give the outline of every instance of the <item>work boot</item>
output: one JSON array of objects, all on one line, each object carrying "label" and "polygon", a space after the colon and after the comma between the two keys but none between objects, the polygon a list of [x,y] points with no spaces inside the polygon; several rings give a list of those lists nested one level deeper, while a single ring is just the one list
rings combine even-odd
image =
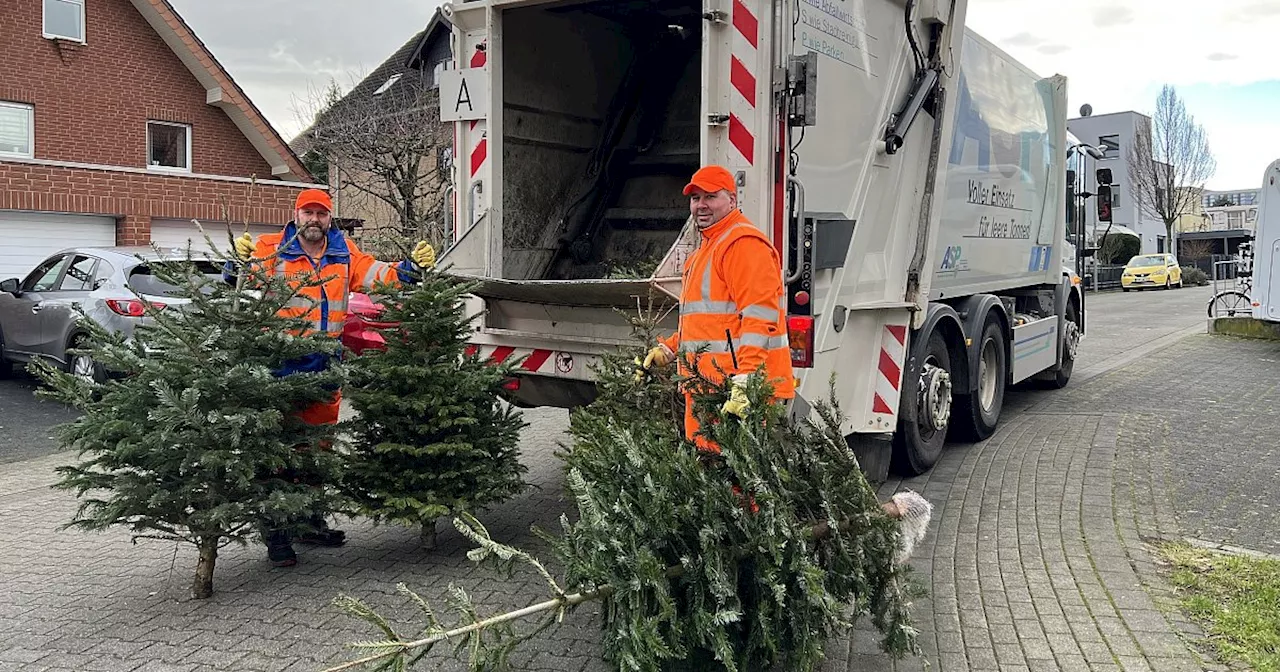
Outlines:
[{"label": "work boot", "polygon": [[290,567],[297,564],[297,556],[289,540],[288,534],[284,532],[272,532],[266,540],[268,552],[268,558],[274,567]]},{"label": "work boot", "polygon": [[312,529],[298,536],[298,542],[319,546],[336,547],[345,545],[345,532],[330,528],[324,519],[317,517],[309,521]]}]

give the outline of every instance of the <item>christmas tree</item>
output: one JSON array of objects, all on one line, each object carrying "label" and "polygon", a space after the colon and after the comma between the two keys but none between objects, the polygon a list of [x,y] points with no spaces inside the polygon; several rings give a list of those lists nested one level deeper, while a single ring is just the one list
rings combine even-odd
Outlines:
[{"label": "christmas tree", "polygon": [[[572,445],[564,453],[568,488],[578,509],[576,522],[563,515],[559,534],[537,531],[550,544],[565,573],[560,581],[530,555],[491,539],[479,521],[465,516],[454,524],[480,547],[470,553],[476,561],[494,561],[509,571],[522,564],[535,570],[550,587],[550,600],[513,612],[484,617],[462,589],[451,587],[449,603],[462,619],[451,626],[443,622],[423,599],[403,585],[399,588],[423,608],[428,625],[417,639],[401,638],[375,611],[346,595],[336,601],[343,610],[377,625],[386,638],[359,644],[372,654],[334,670],[376,663],[382,669],[405,669],[441,641],[455,642],[456,651],[467,650],[471,670],[503,669],[514,647],[555,623],[586,601],[601,601],[603,645],[606,659],[620,670],[811,670],[822,660],[827,641],[866,617],[882,632],[882,648],[898,657],[917,650],[909,613],[913,589],[903,561],[918,532],[903,528],[901,517],[916,518],[921,500],[909,497],[882,507],[842,436],[840,409],[831,401],[816,403],[817,420],[786,418],[782,406],[767,404],[770,389],[758,373],[749,381],[747,418],[721,418],[719,408],[728,397],[728,385],[700,379],[682,382],[662,372],[636,378],[637,359],[647,347],[607,357],[597,371],[598,399],[571,415]],[[722,449],[719,454],[700,453],[684,436],[678,382],[697,384],[696,406],[707,434]],[[641,338],[652,345],[651,320],[634,321]],[[520,632],[515,622],[541,616],[541,620]]]},{"label": "christmas tree", "polygon": [[235,284],[224,281],[221,264],[189,254],[183,259],[146,263],[159,284],[173,288],[162,302],[137,297],[146,314],[128,341],[84,318],[94,359],[111,374],[105,383],[93,383],[42,364],[37,374],[52,388],[41,393],[69,404],[83,413],[78,419],[59,428],[60,442],[87,460],[58,469],[63,479],[53,487],[74,491],[82,501],[74,517],[65,527],[99,531],[116,525],[130,529],[134,537],[172,540],[194,545],[199,552],[192,592],[195,598],[211,597],[217,552],[229,543],[244,543],[267,530],[295,527],[295,521],[332,510],[332,493],[307,484],[335,479],[338,456],[327,449],[337,437],[334,426],[309,426],[293,415],[312,403],[330,399],[345,374],[336,360],[326,371],[281,375],[283,364],[316,353],[337,354],[338,342],[323,335],[304,335],[306,320],[278,317],[277,313],[316,277],[290,287],[284,279],[267,276],[258,265],[233,261]]},{"label": "christmas tree", "polygon": [[351,360],[352,382],[346,394],[358,416],[348,425],[353,443],[344,466],[343,491],[355,502],[359,512],[377,521],[389,521],[421,527],[424,547],[434,547],[437,519],[475,510],[518,494],[525,486],[522,477],[527,469],[519,462],[517,446],[524,423],[518,411],[499,400],[504,385],[511,381],[519,362],[492,363],[467,352],[467,338],[474,332],[462,300],[474,287],[453,282],[435,270],[423,270],[421,281],[404,287],[382,286],[374,289],[386,309],[379,319],[390,324],[385,352],[371,351]]}]

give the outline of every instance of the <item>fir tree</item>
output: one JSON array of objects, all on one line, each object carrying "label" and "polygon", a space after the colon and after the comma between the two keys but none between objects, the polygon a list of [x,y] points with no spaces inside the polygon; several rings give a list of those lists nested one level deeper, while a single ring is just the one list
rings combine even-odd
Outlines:
[{"label": "fir tree", "polygon": [[437,519],[475,510],[518,494],[525,486],[517,446],[524,421],[514,408],[499,401],[504,385],[512,378],[519,362],[491,363],[467,352],[467,339],[473,332],[462,298],[474,287],[453,282],[434,270],[425,270],[421,282],[404,287],[382,286],[375,289],[386,307],[381,319],[390,324],[385,352],[370,351],[351,361],[353,380],[346,393],[358,415],[349,425],[354,443],[344,468],[343,489],[362,513],[376,520],[420,526],[425,547],[434,547]]},{"label": "fir tree", "polygon": [[268,277],[257,267],[234,261],[240,280],[234,285],[223,280],[220,267],[188,257],[182,261],[147,262],[155,277],[178,288],[163,307],[147,304],[146,317],[128,341],[85,318],[93,357],[111,374],[107,381],[98,385],[42,364],[36,372],[53,389],[40,392],[80,409],[82,417],[59,428],[60,442],[87,460],[58,469],[63,479],[53,487],[73,491],[82,501],[69,527],[100,531],[113,526],[127,527],[137,538],[154,538],[194,544],[199,553],[192,590],[194,598],[210,598],[218,550],[231,542],[245,543],[268,526],[287,527],[308,514],[329,511],[333,495],[299,481],[333,479],[339,461],[328,448],[337,435],[333,426],[310,427],[293,416],[296,411],[329,397],[344,379],[338,364],[321,373],[278,374],[284,363],[311,353],[336,353],[337,341],[323,335],[302,335],[306,320],[281,318],[276,313],[298,294],[283,279]]},{"label": "fir tree", "polygon": [[[770,392],[759,374],[749,380],[751,407],[746,420],[720,418],[718,409],[728,396],[728,385],[697,379],[697,407],[708,436],[722,448],[718,457],[701,453],[682,434],[683,401],[674,378],[661,372],[635,379],[640,348],[607,357],[597,371],[599,398],[571,417],[572,445],[564,453],[568,488],[579,510],[576,522],[562,515],[560,534],[536,531],[549,542],[566,575],[559,581],[530,555],[492,540],[479,522],[467,516],[454,524],[480,547],[470,553],[476,561],[495,561],[508,571],[521,564],[532,567],[550,587],[551,600],[513,612],[483,618],[462,590],[451,586],[450,604],[462,617],[452,628],[440,620],[426,601],[404,586],[399,587],[424,609],[428,624],[417,639],[402,638],[368,606],[345,595],[336,601],[341,608],[380,627],[386,639],[357,645],[372,654],[335,670],[377,663],[380,669],[407,669],[440,641],[455,642],[455,651],[466,651],[473,671],[507,669],[511,649],[557,622],[583,602],[601,600],[604,656],[619,670],[812,670],[822,661],[827,641],[867,616],[883,635],[881,647],[897,657],[917,650],[909,612],[914,589],[902,561],[903,532],[877,501],[841,431],[842,416],[834,400],[817,403],[818,421],[787,419],[781,406],[764,403]],[[652,345],[651,320],[635,320],[640,337]],[[541,621],[519,633],[511,623],[541,614]]]}]

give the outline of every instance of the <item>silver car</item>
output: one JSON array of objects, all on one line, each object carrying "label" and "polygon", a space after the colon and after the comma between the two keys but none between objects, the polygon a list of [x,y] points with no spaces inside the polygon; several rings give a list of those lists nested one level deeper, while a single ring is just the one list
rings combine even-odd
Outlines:
[{"label": "silver car", "polygon": [[[72,306],[80,305],[86,316],[112,331],[130,337],[137,325],[146,321],[142,300],[165,306],[184,304],[189,301],[180,297],[180,290],[153,275],[148,262],[165,259],[182,260],[187,258],[185,250],[167,250],[159,252],[149,247],[109,247],[105,248],[68,248],[48,257],[23,279],[7,279],[0,283],[0,374],[7,373],[12,363],[24,363],[39,357],[47,358],[74,374],[100,381],[105,378],[103,368],[86,355],[71,356],[68,352],[88,335],[79,314]],[[201,273],[220,277],[222,264],[212,259],[200,259],[195,262]]]}]

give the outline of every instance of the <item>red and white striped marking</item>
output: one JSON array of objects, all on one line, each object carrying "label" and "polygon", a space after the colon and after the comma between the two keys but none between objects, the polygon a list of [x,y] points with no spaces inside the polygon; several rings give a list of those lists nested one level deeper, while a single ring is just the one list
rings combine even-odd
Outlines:
[{"label": "red and white striped marking", "polygon": [[[469,178],[474,178],[487,159],[487,134],[483,128],[479,134],[474,134],[471,140],[471,145],[469,153]],[[470,68],[479,68],[484,67],[487,61],[486,43],[483,42],[477,46],[469,64]],[[470,123],[470,128],[473,133],[481,121],[473,119]]]},{"label": "red and white striped marking", "polygon": [[885,325],[881,343],[873,401],[872,412],[876,414],[897,416],[906,350],[907,329],[906,325]]},{"label": "red and white striped marking", "polygon": [[731,98],[728,126],[728,139],[748,165],[755,165],[756,134],[753,127],[756,116],[758,93],[757,76],[754,69],[757,62],[760,37],[759,19],[742,0],[733,0],[731,21],[733,29],[730,70]]},{"label": "red and white striped marking", "polygon": [[502,363],[512,359],[518,360],[524,358],[519,367],[527,372],[560,375],[573,374],[573,369],[567,372],[557,370],[557,364],[563,366],[564,362],[563,358],[558,358],[556,351],[548,349],[520,348],[509,346],[501,346],[469,344],[464,351],[467,356],[478,354],[484,359],[497,363]]}]

